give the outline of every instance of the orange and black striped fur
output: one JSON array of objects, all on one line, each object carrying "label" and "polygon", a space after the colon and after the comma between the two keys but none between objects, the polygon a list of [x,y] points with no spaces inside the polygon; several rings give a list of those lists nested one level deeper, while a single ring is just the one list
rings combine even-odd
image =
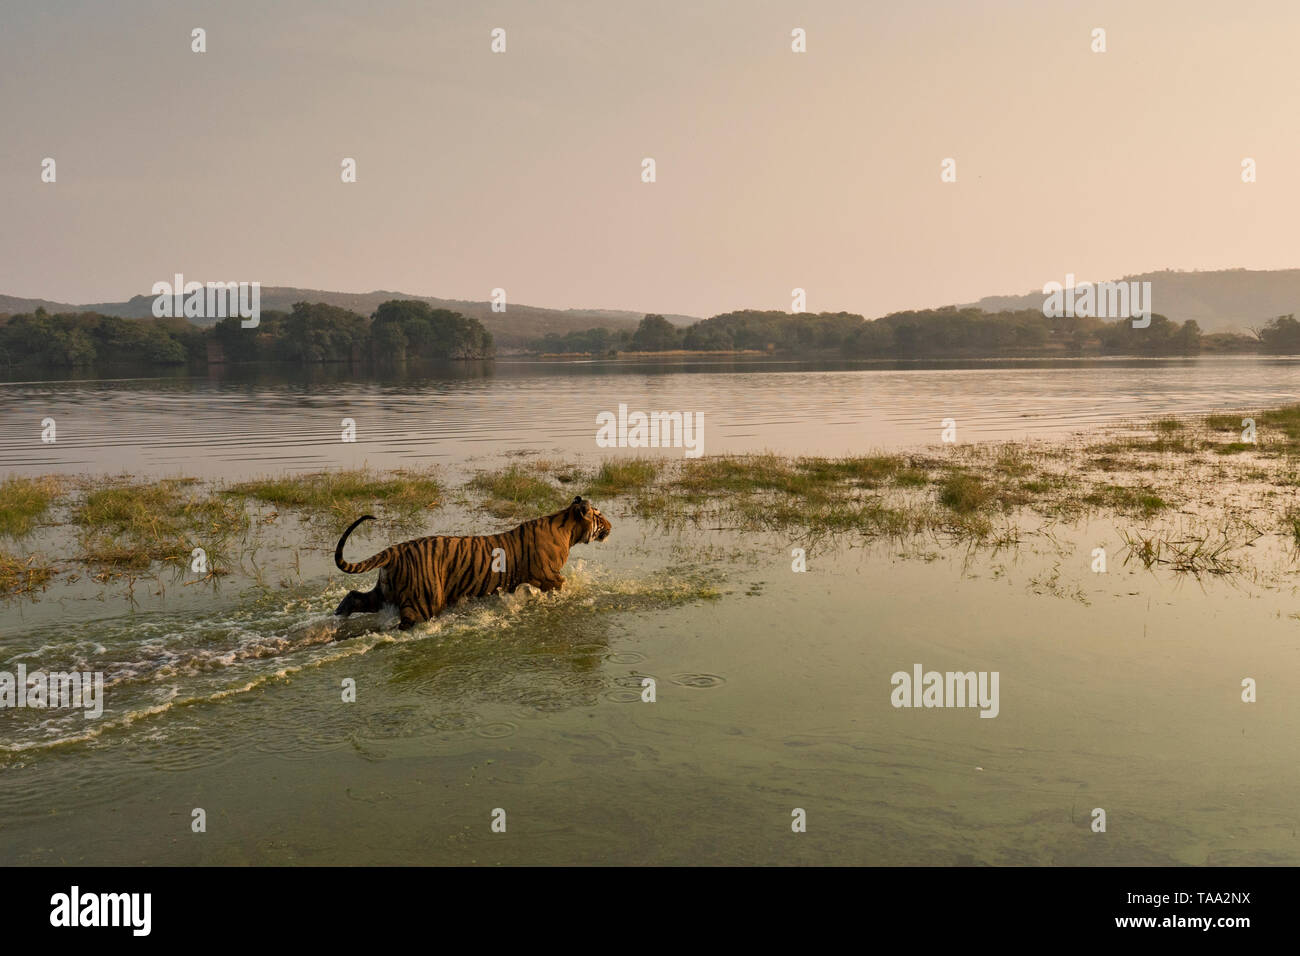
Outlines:
[{"label": "orange and black striped fur", "polygon": [[397,606],[403,630],[430,619],[462,598],[484,596],[502,589],[509,592],[526,583],[547,591],[563,586],[562,570],[572,545],[605,540],[613,527],[600,511],[579,496],[566,508],[553,514],[527,521],[507,533],[482,536],[432,536],[396,544],[363,561],[354,564],[343,560],[343,547],[352,530],[374,516],[364,515],[346,529],[338,543],[334,559],[338,568],[350,575],[380,569],[375,587],[369,592],[350,591],[336,609],[335,615],[378,611],[385,603]]}]

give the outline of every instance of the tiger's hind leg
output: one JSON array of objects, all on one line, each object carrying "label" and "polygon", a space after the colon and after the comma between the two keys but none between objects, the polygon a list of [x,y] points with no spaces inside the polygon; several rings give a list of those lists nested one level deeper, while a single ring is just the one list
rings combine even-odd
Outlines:
[{"label": "tiger's hind leg", "polygon": [[400,617],[399,626],[399,630],[409,630],[417,624],[422,623],[421,617],[412,604],[407,604],[400,607],[399,611]]},{"label": "tiger's hind leg", "polygon": [[350,591],[340,603],[334,613],[338,616],[347,616],[353,613],[372,613],[380,610],[384,602],[379,583],[369,592]]},{"label": "tiger's hind leg", "polygon": [[408,630],[418,624],[426,622],[440,615],[447,605],[445,601],[439,600],[416,599],[399,605],[399,630]]}]

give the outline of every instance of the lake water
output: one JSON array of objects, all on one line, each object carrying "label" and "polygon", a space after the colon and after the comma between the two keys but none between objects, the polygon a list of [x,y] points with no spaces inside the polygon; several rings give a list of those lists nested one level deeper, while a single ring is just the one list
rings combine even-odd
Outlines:
[{"label": "lake water", "polygon": [[[369,465],[386,468],[441,462],[457,469],[470,459],[528,447],[588,456],[595,453],[596,414],[625,404],[631,409],[703,412],[706,454],[770,450],[790,454],[841,454],[935,443],[942,419],[953,418],[961,441],[1061,437],[1081,429],[1167,414],[1196,414],[1219,408],[1281,405],[1300,397],[1300,358],[1250,358],[988,362],[928,366],[731,360],[664,362],[609,361],[492,363],[387,373],[382,381],[343,368],[226,370],[218,377],[0,383],[0,469],[12,473],[82,472],[232,477]],[[57,443],[41,444],[41,421],[55,418]],[[343,418],[356,420],[355,442],[341,442]]]},{"label": "lake water", "polygon": [[[282,546],[257,557],[262,582],[237,574],[216,589],[188,587],[163,574],[134,586],[59,578],[41,597],[0,605],[0,668],[103,670],[109,685],[104,716],[0,711],[0,863],[462,863],[1187,864],[1300,863],[1300,631],[1293,585],[1177,578],[1114,563],[1106,576],[1088,572],[1091,547],[1117,547],[1122,522],[1081,520],[1011,552],[973,553],[940,541],[839,543],[809,551],[808,573],[792,574],[790,537],[661,527],[631,517],[616,500],[599,503],[615,524],[607,542],[574,548],[563,592],[481,599],[406,633],[388,612],[340,621],[329,614],[353,581],[332,568],[332,542],[287,523]],[[703,412],[706,454],[739,451],[834,454],[934,444],[943,418],[956,419],[961,440],[1067,437],[1133,419],[1285,404],[1300,396],[1300,361],[1251,358],[890,367],[748,362],[513,364],[419,372],[383,382],[332,369],[297,375],[233,370],[224,377],[0,384],[0,468],[4,473],[181,474],[222,479],[336,467],[438,464],[454,483],[527,449],[587,461],[631,452],[595,448],[595,413],[618,407]],[[892,708],[890,674],[913,668],[1000,672],[1000,713]],[[487,533],[508,524],[455,500],[432,515],[424,533]],[[1241,677],[1261,679],[1259,703],[1239,701]],[[56,418],[58,442],[40,443],[42,418]],[[339,441],[341,418],[357,420],[356,443]],[[20,544],[54,549],[63,529]],[[349,554],[371,553],[383,542],[359,537]],[[1095,807],[1107,810],[1107,832],[1089,829]],[[790,831],[795,809],[807,812],[807,833]],[[641,700],[644,677],[657,681],[655,703]],[[206,812],[206,833],[191,830],[194,809]],[[356,682],[356,703],[341,702],[345,680]],[[497,810],[506,811],[506,833],[490,829]]]}]

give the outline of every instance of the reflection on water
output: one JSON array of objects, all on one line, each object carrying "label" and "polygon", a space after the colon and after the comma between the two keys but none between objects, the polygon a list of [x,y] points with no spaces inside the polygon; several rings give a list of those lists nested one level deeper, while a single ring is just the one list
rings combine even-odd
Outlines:
[{"label": "reflection on water", "polygon": [[[365,465],[388,467],[438,462],[458,468],[469,458],[537,447],[578,456],[595,455],[596,413],[627,403],[631,409],[697,411],[704,415],[704,453],[764,451],[830,455],[935,442],[944,418],[957,420],[959,441],[1056,436],[1121,420],[1288,403],[1300,396],[1300,358],[1236,357],[1156,360],[1010,361],[914,364],[727,360],[456,363],[369,373],[340,366],[287,369],[260,367],[218,368],[211,376],[0,383],[0,469],[20,473],[69,472],[195,473],[214,478]],[[57,444],[41,444],[40,423],[47,416],[57,420]],[[340,441],[344,417],[356,420],[356,442]]]}]

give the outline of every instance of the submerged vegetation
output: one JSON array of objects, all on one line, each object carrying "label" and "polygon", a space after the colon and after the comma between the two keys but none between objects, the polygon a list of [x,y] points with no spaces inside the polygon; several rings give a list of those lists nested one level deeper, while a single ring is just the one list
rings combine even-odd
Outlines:
[{"label": "submerged vegetation", "polygon": [[[65,557],[71,565],[88,569],[96,581],[140,575],[156,567],[168,567],[197,581],[229,573],[245,552],[247,534],[254,526],[276,523],[283,509],[308,528],[334,536],[342,524],[370,510],[382,514],[387,525],[398,530],[417,526],[424,514],[443,505],[444,485],[428,469],[386,473],[358,470],[256,480],[225,486],[206,484],[190,477],[139,481],[126,477],[98,479],[14,478],[0,485],[7,494],[0,505],[0,524],[12,538],[29,532],[40,522],[70,527],[75,548]],[[45,586],[57,571],[34,554],[23,558],[0,550],[0,595],[26,594]],[[69,499],[60,522],[51,516],[61,495]],[[255,561],[251,561],[254,576],[260,575]],[[269,504],[269,512],[257,508]]]},{"label": "submerged vegetation", "polygon": [[[836,541],[904,541],[922,536],[991,550],[1016,545],[1033,534],[1054,538],[1055,528],[1100,516],[1113,523],[1123,544],[1122,561],[1182,573],[1233,574],[1250,568],[1248,549],[1268,535],[1300,563],[1300,506],[1292,503],[1300,480],[1300,411],[1300,406],[1212,416],[1198,420],[1166,418],[1074,442],[947,444],[917,452],[835,457],[796,457],[771,454],[613,458],[591,467],[523,454],[503,468],[480,471],[463,484],[456,497],[499,519],[517,521],[558,510],[579,493],[592,498],[609,514],[631,515],[656,528],[777,534],[809,546]],[[16,540],[47,527],[69,526],[75,549],[62,563],[88,567],[97,576],[140,574],[156,566],[189,573],[195,547],[205,550],[209,575],[226,573],[243,555],[249,530],[290,517],[324,550],[347,522],[373,512],[393,529],[417,531],[450,494],[433,469],[380,472],[363,469],[258,479],[225,485],[184,478],[138,481],[130,479],[11,478],[0,484],[0,536]],[[40,556],[0,552],[0,593],[11,595],[43,589],[60,571]]]},{"label": "submerged vegetation", "polygon": [[[1265,534],[1273,535],[1300,556],[1300,508],[1276,506],[1276,496],[1300,484],[1300,405],[1196,420],[1167,418],[1110,433],[1090,442],[944,445],[919,453],[843,457],[790,457],[771,454],[709,456],[697,459],[635,458],[608,460],[579,483],[588,496],[621,498],[624,511],[659,526],[783,534],[812,545],[824,538],[901,540],[923,534],[977,546],[1000,547],[1033,533],[1052,534],[1053,526],[1099,516],[1115,521],[1125,546],[1124,558],[1182,573],[1229,574],[1247,567],[1244,551]],[[519,464],[471,483],[481,489],[506,478],[544,496],[554,464],[531,470]]]},{"label": "submerged vegetation", "polygon": [[4,551],[0,551],[0,595],[13,595],[30,593],[43,588],[54,575],[57,569],[39,562],[35,554],[23,559]]}]

